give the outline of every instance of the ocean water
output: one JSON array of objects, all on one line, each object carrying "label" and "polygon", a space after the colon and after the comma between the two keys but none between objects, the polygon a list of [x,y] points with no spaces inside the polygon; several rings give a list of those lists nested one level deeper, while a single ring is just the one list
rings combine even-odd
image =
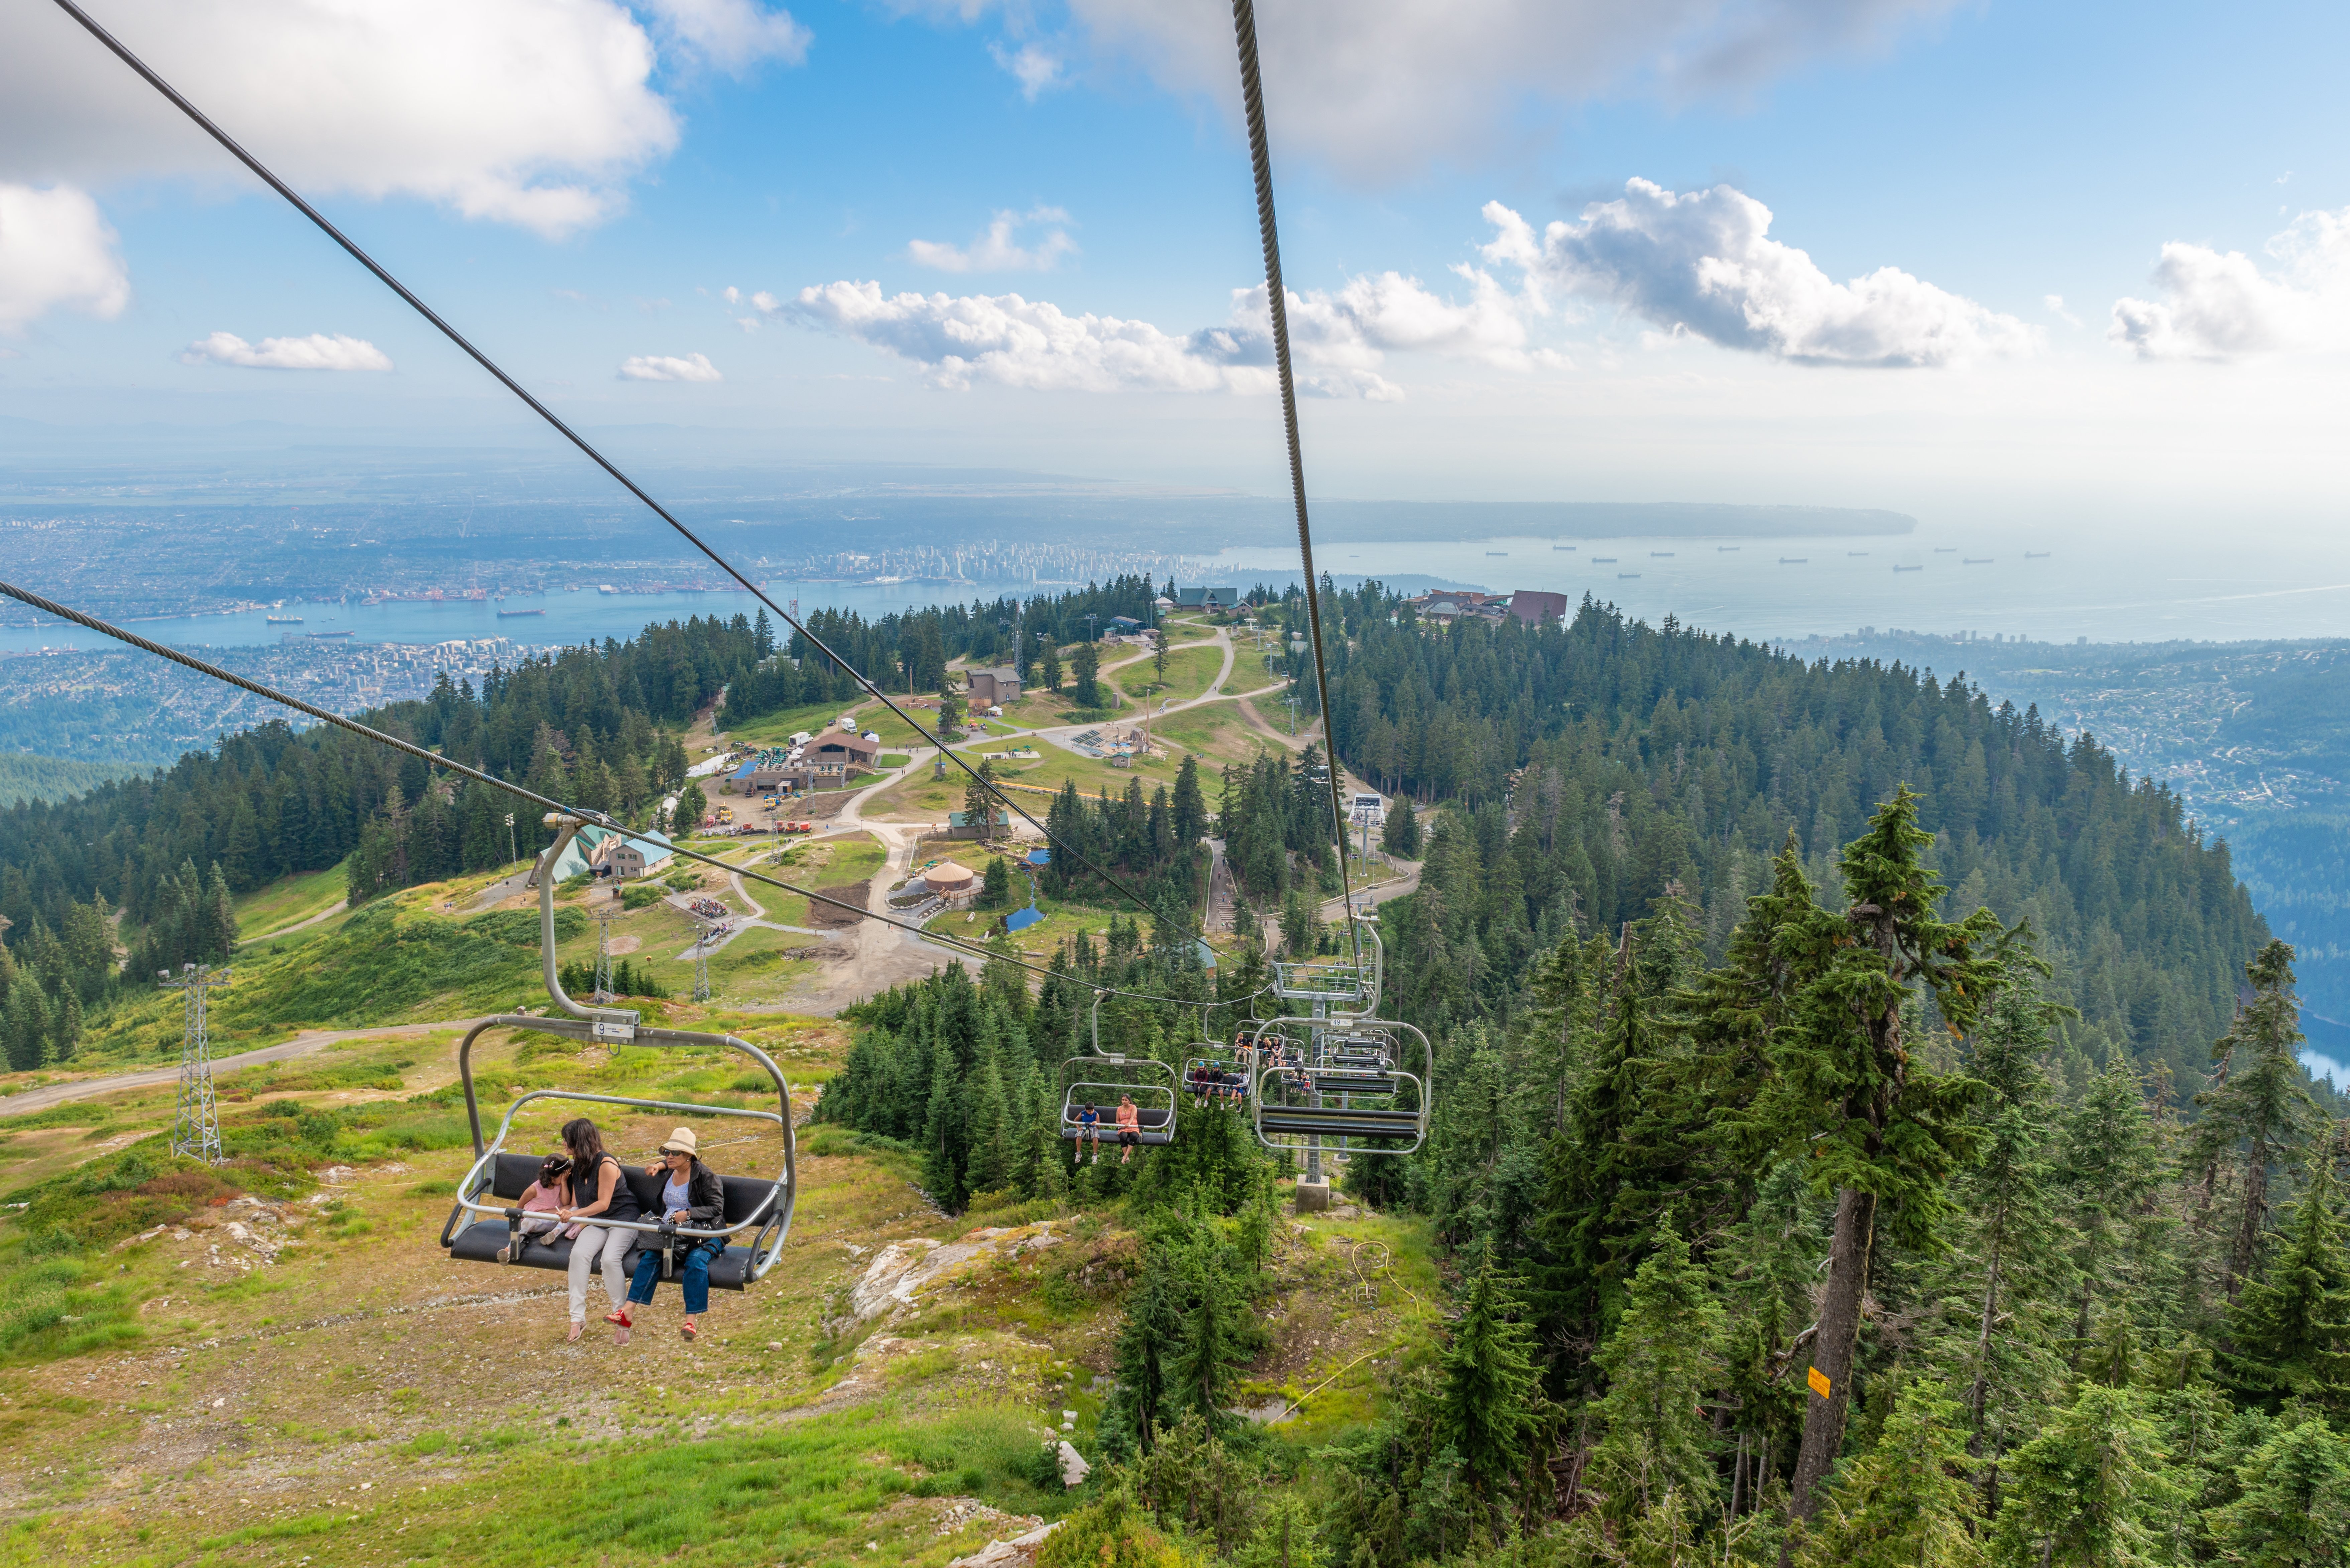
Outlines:
[{"label": "ocean water", "polygon": [[[227,647],[276,644],[283,637],[348,632],[353,641],[423,644],[503,637],[525,645],[570,645],[611,637],[627,640],[650,623],[703,616],[756,616],[763,606],[746,591],[601,594],[591,589],[486,600],[289,603],[281,608],[130,621],[125,628],[176,647]],[[1035,592],[1034,584],[910,581],[895,584],[830,582],[794,583],[778,580],[762,584],[770,597],[786,608],[796,597],[804,613],[824,607],[855,610],[870,618],[903,609]],[[0,625],[0,651],[120,646],[102,635],[65,622],[46,619],[40,624]],[[544,614],[499,618],[499,610],[538,609]],[[269,625],[269,616],[300,617],[300,625]],[[13,618],[26,618],[21,606],[8,605]]]},{"label": "ocean water", "polygon": [[[2177,540],[1924,527],[1903,535],[1760,538],[1509,538],[1392,543],[1317,543],[1316,569],[1340,576],[1419,574],[1459,579],[1503,592],[1523,587],[1591,596],[1654,623],[1670,613],[1686,624],[1764,640],[1845,634],[1865,627],[2069,642],[2350,637],[2350,532],[2249,538],[2222,530]],[[1208,560],[1209,581],[1248,587],[1259,575],[1296,571],[1295,546],[1228,549]]]}]

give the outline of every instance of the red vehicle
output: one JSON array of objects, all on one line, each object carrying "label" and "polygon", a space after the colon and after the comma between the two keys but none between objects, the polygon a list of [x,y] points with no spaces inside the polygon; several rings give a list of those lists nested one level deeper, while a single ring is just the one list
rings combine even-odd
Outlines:
[{"label": "red vehicle", "polygon": [[781,831],[787,835],[811,834],[815,828],[813,823],[806,821],[787,821],[780,825]]}]

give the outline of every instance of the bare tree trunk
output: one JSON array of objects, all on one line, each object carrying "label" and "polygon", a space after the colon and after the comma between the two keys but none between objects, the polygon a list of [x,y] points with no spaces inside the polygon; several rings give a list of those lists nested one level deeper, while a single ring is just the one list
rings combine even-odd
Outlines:
[{"label": "bare tree trunk", "polygon": [[1967,1397],[1967,1406],[1972,1428],[1969,1452],[1979,1453],[1984,1431],[1989,1376],[1989,1350],[1995,1319],[2000,1277],[1999,1265],[1995,1257],[1989,1269],[1985,1293],[1981,1314],[1975,1359],[1975,1374]]},{"label": "bare tree trunk", "polygon": [[1840,1452],[1849,1407],[1850,1380],[1871,1258],[1875,1197],[1847,1188],[1839,1192],[1826,1286],[1820,1311],[1812,1366],[1826,1378],[1830,1386],[1825,1397],[1814,1392],[1808,1398],[1792,1491],[1792,1512],[1794,1518],[1808,1518],[1817,1504],[1819,1489]]},{"label": "bare tree trunk", "polygon": [[2242,1213],[2230,1251],[2224,1289],[2227,1299],[2233,1303],[2243,1282],[2252,1269],[2266,1216],[2267,1159],[2265,1138],[2254,1138],[2245,1171]]}]

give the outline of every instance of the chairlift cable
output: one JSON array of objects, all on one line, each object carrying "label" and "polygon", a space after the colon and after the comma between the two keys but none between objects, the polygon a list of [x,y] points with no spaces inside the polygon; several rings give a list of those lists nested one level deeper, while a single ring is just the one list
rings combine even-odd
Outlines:
[{"label": "chairlift cable", "polygon": [[1323,723],[1325,759],[1338,867],[1356,965],[1361,966],[1361,946],[1348,878],[1347,823],[1338,800],[1338,776],[1317,582],[1315,577],[1285,303],[1253,0],[1233,0],[1232,11],[1266,276],[1267,291],[1319,704]]},{"label": "chairlift cable", "polygon": [[[639,842],[652,842],[648,835],[629,827],[604,812],[567,805],[490,774],[283,692],[1,579],[0,594],[36,610],[76,624],[299,712],[539,806]],[[682,846],[668,846],[679,857],[715,867],[762,884],[960,950],[983,961],[1003,962],[1050,979],[1058,971],[993,951],[951,934],[936,933]],[[1269,986],[1236,998],[1208,1002],[1135,992],[1091,981],[1063,972],[1061,978],[1100,995],[1201,1007],[1236,1005],[1262,994]]]},{"label": "chairlift cable", "polygon": [[1149,904],[1124,882],[1097,866],[1080,851],[1060,844],[1049,829],[932,733],[743,574],[613,462],[394,276],[72,0],[57,0],[57,5],[109,50],[443,335],[729,576],[923,738],[934,745],[1003,805],[1146,913],[1155,914]]}]

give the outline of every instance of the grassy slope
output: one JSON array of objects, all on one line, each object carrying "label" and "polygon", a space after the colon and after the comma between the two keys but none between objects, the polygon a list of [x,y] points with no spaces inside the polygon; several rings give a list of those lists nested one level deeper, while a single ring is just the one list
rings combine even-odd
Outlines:
[{"label": "grassy slope", "polygon": [[[1122,793],[1128,777],[1141,777],[1147,794],[1157,782],[1173,783],[1180,759],[1156,758],[1128,769],[1112,768],[1106,759],[1087,758],[1045,741],[1033,742],[1044,756],[1036,763],[997,763],[997,776],[1009,782],[1055,790],[1066,781],[1075,780],[1081,794],[1089,797],[1106,784],[1114,794]],[[876,815],[899,815],[942,821],[946,813],[962,810],[970,779],[951,765],[947,780],[933,781],[930,767],[922,767],[868,803],[866,810]],[[1021,796],[1023,805],[1041,821],[1049,801],[1043,795]]]},{"label": "grassy slope", "polygon": [[[449,1040],[366,1044],[273,1085],[276,1098],[352,1123],[306,1161],[361,1164],[356,1181],[315,1191],[302,1158],[273,1179],[304,1217],[276,1262],[256,1263],[203,1199],[132,1197],[148,1221],[176,1203],[195,1229],[121,1249],[30,1255],[22,1218],[0,1223],[0,1431],[26,1462],[0,1476],[0,1563],[538,1564],[941,1563],[1023,1527],[984,1516],[958,1523],[945,1511],[958,1499],[1015,1513],[1058,1513],[1073,1501],[1036,1487],[1028,1461],[1063,1408],[1079,1411],[1078,1443],[1088,1448],[1117,1319],[1117,1269],[1131,1266],[1132,1240],[1109,1210],[1067,1217],[1065,1242],[926,1293],[910,1320],[833,1339],[823,1323],[878,1244],[915,1234],[951,1240],[991,1218],[940,1219],[905,1182],[901,1158],[824,1128],[803,1139],[801,1199],[787,1259],[751,1294],[719,1293],[699,1345],[676,1337],[677,1296],[665,1286],[626,1350],[603,1331],[565,1346],[558,1277],[450,1263],[433,1243],[470,1152],[446,1102]],[[1397,1361],[1425,1353],[1439,1291],[1423,1230],[1370,1215],[1286,1227],[1270,1281],[1274,1347],[1247,1372],[1245,1402],[1300,1395],[1340,1373],[1280,1435],[1301,1462],[1374,1406]],[[499,1098],[536,1085],[746,1101],[741,1071],[721,1057],[636,1051],[573,1056],[562,1043],[489,1037],[480,1061]],[[4,1135],[0,1187],[120,1167],[122,1138],[169,1125],[169,1087]],[[824,1075],[846,1045],[833,1024],[769,1017],[756,1030],[800,1083]],[[713,1123],[705,1136],[722,1169],[757,1169],[775,1162],[775,1138]],[[641,1155],[675,1117],[601,1113],[617,1149]],[[1375,1309],[1361,1302],[1355,1246],[1371,1240],[1394,1250]],[[259,1126],[304,1125],[234,1099],[223,1111],[234,1149]],[[518,1125],[518,1147],[546,1144],[566,1107],[537,1101]],[[54,1182],[29,1214],[89,1206]]]},{"label": "grassy slope", "polygon": [[244,940],[255,940],[316,915],[342,901],[347,895],[346,866],[339,864],[330,869],[285,877],[234,900],[233,909]]},{"label": "grassy slope", "polygon": [[1162,698],[1170,701],[1187,700],[1202,694],[1222,666],[1221,649],[1208,648],[1170,649],[1164,685],[1158,680],[1154,660],[1149,659],[1116,671],[1116,677],[1124,691],[1136,697],[1148,697],[1154,702]]}]

